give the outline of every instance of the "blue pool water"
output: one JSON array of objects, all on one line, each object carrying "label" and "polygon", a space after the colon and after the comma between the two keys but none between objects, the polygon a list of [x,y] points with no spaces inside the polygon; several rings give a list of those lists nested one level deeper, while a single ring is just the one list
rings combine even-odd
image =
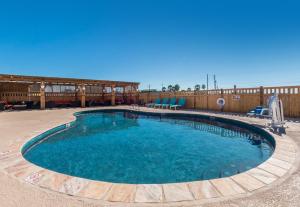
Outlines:
[{"label": "blue pool water", "polygon": [[23,156],[32,163],[54,171],[84,178],[119,183],[133,183],[138,184],[182,182],[225,177],[245,171],[258,165],[264,161],[272,154],[274,147],[268,140],[259,134],[238,126],[205,118],[197,117],[158,116],[122,111],[105,111],[77,115],[77,120],[69,127],[52,134],[48,133],[42,141],[23,149]]}]

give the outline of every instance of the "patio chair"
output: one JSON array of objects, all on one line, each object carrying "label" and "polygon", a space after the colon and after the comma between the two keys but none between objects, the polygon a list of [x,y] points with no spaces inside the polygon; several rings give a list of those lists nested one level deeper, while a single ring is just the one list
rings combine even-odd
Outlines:
[{"label": "patio chair", "polygon": [[168,104],[169,100],[169,98],[163,98],[162,103],[160,104],[156,104],[155,103],[154,108],[157,107],[158,107],[158,108],[163,106],[164,105]]},{"label": "patio chair", "polygon": [[4,109],[12,109],[13,107],[14,106],[6,101],[2,101],[2,102],[4,105]]},{"label": "patio chair", "polygon": [[160,104],[161,101],[160,98],[157,98],[154,103],[150,103],[146,104],[147,108],[148,106],[149,108],[154,107],[155,104]]},{"label": "patio chair", "polygon": [[165,106],[166,109],[170,107],[171,105],[175,105],[176,103],[176,97],[172,97],[174,98],[171,98],[169,103],[167,104],[162,104],[162,108],[164,108]]},{"label": "patio chair", "polygon": [[177,108],[181,108],[185,105],[186,101],[186,99],[184,98],[180,98],[177,105],[170,105],[170,109],[174,108],[174,110],[177,110]]},{"label": "patio chair", "polygon": [[12,108],[16,110],[23,110],[27,109],[27,106],[25,102],[24,101],[14,104]]},{"label": "patio chair", "polygon": [[0,101],[0,111],[3,111],[5,108],[5,103]]}]

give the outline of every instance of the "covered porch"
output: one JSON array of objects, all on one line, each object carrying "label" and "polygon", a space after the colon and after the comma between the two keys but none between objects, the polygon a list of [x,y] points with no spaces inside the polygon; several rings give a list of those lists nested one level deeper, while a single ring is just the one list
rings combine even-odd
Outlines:
[{"label": "covered porch", "polygon": [[105,105],[128,104],[133,104],[138,102],[138,89],[139,83],[135,82],[114,81],[66,78],[50,77],[30,76],[12,75],[0,74],[0,100],[3,105],[7,107],[24,108],[39,108],[41,109],[57,107],[83,107]]}]

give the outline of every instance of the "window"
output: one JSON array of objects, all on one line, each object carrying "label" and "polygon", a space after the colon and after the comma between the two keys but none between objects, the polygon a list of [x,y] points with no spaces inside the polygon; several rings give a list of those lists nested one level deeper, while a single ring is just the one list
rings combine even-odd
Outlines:
[{"label": "window", "polygon": [[52,87],[50,85],[46,85],[45,88],[45,92],[52,92]]},{"label": "window", "polygon": [[123,87],[117,87],[115,88],[117,93],[123,93]]},{"label": "window", "polygon": [[64,93],[70,93],[71,91],[71,93],[74,92],[75,92],[75,86],[73,85],[61,85],[60,89],[61,87],[61,92]]},{"label": "window", "polygon": [[60,85],[52,85],[52,92],[58,93],[59,91],[60,93]]},{"label": "window", "polygon": [[40,92],[40,84],[34,84],[32,85],[29,86],[31,92]]},{"label": "window", "polygon": [[105,87],[105,92],[107,93],[111,93],[112,92],[111,87]]}]

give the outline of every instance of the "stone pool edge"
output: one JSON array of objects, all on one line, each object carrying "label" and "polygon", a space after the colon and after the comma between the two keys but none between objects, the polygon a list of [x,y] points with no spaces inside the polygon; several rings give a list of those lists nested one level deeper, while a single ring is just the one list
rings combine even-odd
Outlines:
[{"label": "stone pool edge", "polygon": [[[111,203],[142,204],[149,204],[154,205],[155,203],[159,205],[166,204],[186,203],[187,204],[208,202],[232,198],[238,196],[243,196],[251,194],[261,189],[266,188],[285,176],[294,166],[298,152],[298,147],[291,138],[285,135],[281,137],[272,133],[271,136],[275,139],[276,145],[274,152],[270,158],[258,166],[242,173],[224,178],[200,181],[181,183],[150,185],[152,184],[117,184],[90,180],[66,175],[51,171],[37,166],[29,162],[23,158],[21,151],[24,145],[33,138],[42,133],[37,131],[37,135],[30,138],[22,140],[21,148],[17,145],[11,145],[10,149],[0,154],[0,164],[1,170],[20,181],[33,184],[34,186],[74,196],[74,197],[100,200],[106,203]],[[143,112],[160,113],[202,114],[202,113],[190,111],[175,111],[141,108]],[[112,109],[133,110],[128,107],[104,107],[93,109],[78,109],[74,114],[78,112],[85,111],[107,109]],[[219,115],[214,115],[211,117],[218,117],[236,120],[232,117]],[[237,121],[252,125],[252,123],[242,120],[237,119]],[[74,115],[71,122],[77,118]],[[46,132],[52,128],[49,128]]]}]

